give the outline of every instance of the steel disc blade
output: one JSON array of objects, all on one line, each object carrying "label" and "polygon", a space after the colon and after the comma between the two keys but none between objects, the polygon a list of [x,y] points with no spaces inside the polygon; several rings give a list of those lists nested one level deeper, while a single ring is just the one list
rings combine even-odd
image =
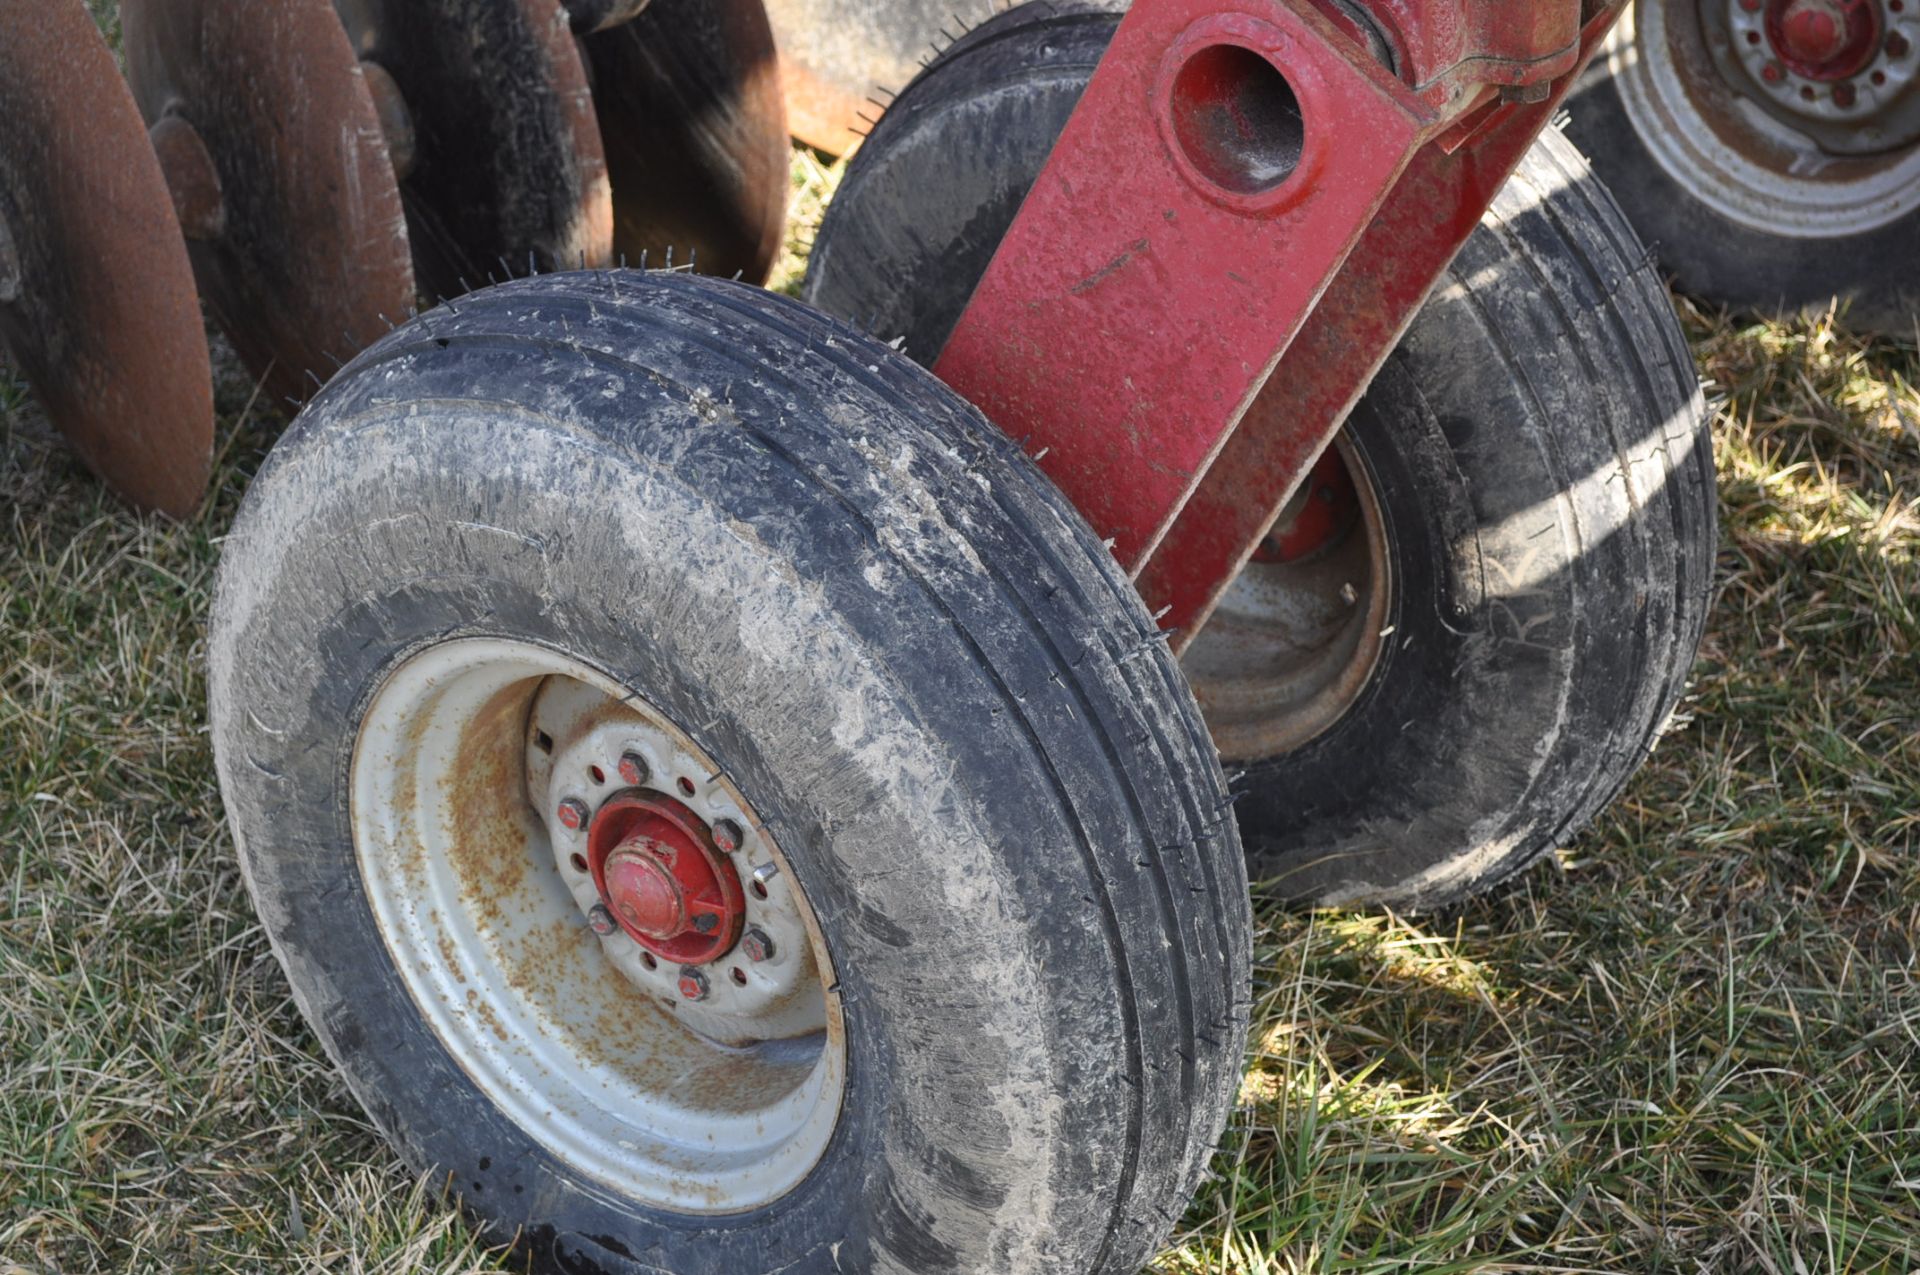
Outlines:
[{"label": "steel disc blade", "polygon": [[305,397],[344,361],[403,318],[414,298],[411,260],[395,173],[366,78],[328,0],[122,0],[122,22],[129,77],[156,140],[186,228],[200,290],[251,371],[277,396]]},{"label": "steel disc blade", "polygon": [[846,153],[866,133],[882,108],[878,103],[910,81],[936,49],[1006,6],[993,0],[766,0],[780,55],[787,109],[794,136],[834,155]]},{"label": "steel disc blade", "polygon": [[559,0],[334,0],[357,53],[389,72],[412,117],[416,159],[401,185],[419,285],[431,296],[454,297],[494,276],[608,264],[612,255],[612,210],[605,162],[584,65]]},{"label": "steel disc blade", "polygon": [[691,262],[702,272],[763,282],[781,248],[789,187],[788,135],[771,32],[761,0],[655,0],[634,21],[585,38],[613,191],[616,251],[630,263]]},{"label": "steel disc blade", "polygon": [[210,475],[213,409],[209,356],[192,274],[171,199],[136,106],[91,18],[78,0],[0,0],[0,267],[0,336],[55,423],[108,485],[134,504],[185,518],[197,507]]}]

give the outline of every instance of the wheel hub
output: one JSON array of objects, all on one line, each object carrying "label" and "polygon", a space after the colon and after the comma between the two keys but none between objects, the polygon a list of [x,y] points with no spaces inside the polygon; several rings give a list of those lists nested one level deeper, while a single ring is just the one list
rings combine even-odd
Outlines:
[{"label": "wheel hub", "polygon": [[652,790],[636,790],[611,797],[593,818],[588,831],[588,862],[600,898],[632,940],[658,957],[687,967],[719,959],[735,946],[744,924],[744,893],[737,873],[715,841],[710,827],[682,803]]},{"label": "wheel hub", "polygon": [[1920,95],[1912,92],[1920,71],[1913,44],[1920,38],[1920,4],[1914,0],[1722,0],[1718,22],[1709,21],[1707,35],[1714,57],[1733,85],[1775,117],[1805,133],[1830,155],[1859,155],[1879,153],[1920,139]]},{"label": "wheel hub", "polygon": [[1764,25],[1768,43],[1793,72],[1807,78],[1824,81],[1844,80],[1858,73],[1873,55],[1881,32],[1877,0],[1777,0],[1766,6]]}]

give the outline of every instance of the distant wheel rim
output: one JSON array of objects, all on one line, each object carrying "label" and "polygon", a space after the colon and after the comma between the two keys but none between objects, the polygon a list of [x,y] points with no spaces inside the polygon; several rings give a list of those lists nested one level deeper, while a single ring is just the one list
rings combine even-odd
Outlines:
[{"label": "distant wheel rim", "polygon": [[[1704,0],[1704,6],[1670,0],[1647,0],[1624,15],[1606,45],[1607,64],[1634,130],[1664,172],[1693,197],[1735,223],[1775,237],[1826,239],[1869,233],[1911,214],[1920,206],[1920,153],[1908,116],[1920,123],[1920,89],[1903,79],[1917,55],[1902,33],[1920,7],[1905,0],[1886,31],[1881,54],[1840,83],[1799,75],[1767,44],[1771,10],[1759,4],[1750,11],[1738,0]],[[1846,94],[1849,106],[1836,104],[1835,93]],[[1887,46],[1906,51],[1888,58]],[[1761,80],[1771,67],[1777,78]],[[1719,13],[1730,2],[1732,16]]]},{"label": "distant wheel rim", "polygon": [[[1391,612],[1392,584],[1386,527],[1375,486],[1356,452],[1341,438],[1318,465],[1184,655],[1182,664],[1222,757],[1232,761],[1259,761],[1296,750],[1335,725],[1362,695],[1378,665]],[[1316,505],[1346,510],[1330,520],[1316,516]]]},{"label": "distant wheel rim", "polygon": [[[367,896],[395,967],[439,1041],[505,1116],[567,1166],[655,1207],[699,1214],[741,1212],[773,1203],[801,1182],[826,1149],[838,1119],[846,1078],[844,1030],[824,940],[804,894],[744,795],[666,714],[579,661],[527,642],[487,638],[445,642],[414,655],[388,675],[365,712],[351,763],[352,835]],[[679,828],[718,858],[701,871],[735,880],[725,952],[697,966],[677,966],[609,917],[601,848],[588,860],[594,811],[675,810]],[[636,836],[622,853],[652,846]]]}]

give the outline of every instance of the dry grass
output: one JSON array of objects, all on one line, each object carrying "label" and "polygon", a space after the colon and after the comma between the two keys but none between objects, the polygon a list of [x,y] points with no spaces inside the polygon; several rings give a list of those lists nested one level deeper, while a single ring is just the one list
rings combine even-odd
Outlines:
[{"label": "dry grass", "polygon": [[[1912,344],[1858,341],[1833,322],[1765,325],[1686,315],[1716,407],[1725,518],[1721,599],[1682,722],[1622,800],[1564,853],[1493,898],[1423,924],[1356,914],[1261,910],[1254,1046],[1239,1117],[1163,1271],[1906,1271],[1920,1265],[1920,856],[1920,361]],[[452,1271],[491,1266],[451,1207],[392,1160],[296,1015],[241,887],[223,827],[203,718],[203,625],[219,537],[281,421],[244,410],[251,387],[230,369],[221,376],[220,473],[201,517],[176,528],[116,507],[51,435],[22,388],[0,388],[0,824],[0,1271]],[[819,208],[834,174],[806,154],[795,160],[803,213]],[[790,287],[804,256],[804,228],[782,268]]]}]

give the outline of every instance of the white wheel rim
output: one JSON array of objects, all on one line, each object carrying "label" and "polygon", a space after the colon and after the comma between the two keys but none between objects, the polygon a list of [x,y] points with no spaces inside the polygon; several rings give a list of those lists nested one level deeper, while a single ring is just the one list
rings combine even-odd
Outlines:
[{"label": "white wheel rim", "polygon": [[[406,660],[379,688],[362,724],[351,767],[352,828],[361,874],[377,924],[424,1020],[480,1090],[521,1130],[569,1168],[650,1206],[701,1214],[739,1212],[769,1204],[794,1188],[818,1162],[838,1120],[846,1073],[844,1032],[824,942],[792,873],[745,798],[699,748],[657,709],[584,664],[531,644],[501,639],[464,639],[438,644]],[[571,867],[567,832],[551,816],[553,791],[576,787],[598,800],[622,785],[573,782],[562,772],[613,739],[649,754],[663,775],[695,784],[685,803],[706,818],[730,818],[747,831],[735,855],[749,883],[757,866],[765,894],[748,893],[747,922],[771,934],[774,959],[735,982],[726,959],[712,964],[713,1005],[675,1003],[671,971],[648,970],[626,934],[595,935],[586,916],[598,895]],[[542,751],[533,717],[537,700],[577,728]]]},{"label": "white wheel rim", "polygon": [[[1371,680],[1382,650],[1393,587],[1382,513],[1364,465],[1342,439],[1335,442],[1359,506],[1354,521],[1337,539],[1296,563],[1247,562],[1181,660],[1217,748],[1227,761],[1252,762],[1283,755],[1317,738],[1344,717]],[[1314,489],[1311,474],[1280,519],[1281,528]]]},{"label": "white wheel rim", "polygon": [[[1827,155],[1808,137],[1735,90],[1712,64],[1686,68],[1677,65],[1669,22],[1694,13],[1694,5],[1673,0],[1643,0],[1622,17],[1606,43],[1606,61],[1632,127],[1661,169],[1690,195],[1734,223],[1774,236],[1823,239],[1862,234],[1884,227],[1920,207],[1920,146],[1873,159]],[[1704,104],[1699,96],[1711,92],[1715,100]]]}]

